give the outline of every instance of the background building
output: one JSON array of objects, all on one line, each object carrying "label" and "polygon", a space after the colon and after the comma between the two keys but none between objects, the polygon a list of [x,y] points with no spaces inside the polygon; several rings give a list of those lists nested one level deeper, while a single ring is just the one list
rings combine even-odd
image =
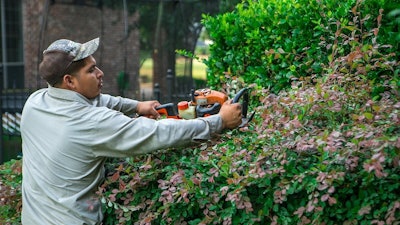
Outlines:
[{"label": "background building", "polygon": [[104,8],[97,0],[31,0],[27,1],[17,0],[1,0],[1,61],[0,61],[2,89],[20,89],[25,88],[32,90],[47,86],[38,73],[38,66],[42,58],[42,51],[52,42],[57,39],[64,38],[70,39],[80,42],[84,42],[100,36],[101,41],[100,48],[94,55],[99,66],[105,74],[103,92],[116,95],[120,94],[117,80],[119,75],[123,73],[128,74],[130,87],[125,95],[129,97],[138,97],[140,92],[138,83],[139,71],[139,32],[137,28],[138,14],[128,15],[124,10]]}]

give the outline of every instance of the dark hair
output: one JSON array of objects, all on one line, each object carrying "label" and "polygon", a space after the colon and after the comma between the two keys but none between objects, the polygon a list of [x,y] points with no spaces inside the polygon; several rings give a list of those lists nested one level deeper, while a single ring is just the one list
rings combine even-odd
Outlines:
[{"label": "dark hair", "polygon": [[44,79],[52,86],[53,86],[61,82],[65,74],[69,74],[74,75],[80,69],[86,65],[84,59],[73,61],[73,56],[61,51],[53,50],[55,51],[50,51],[45,53],[42,61],[39,66],[39,72]]},{"label": "dark hair", "polygon": [[82,60],[75,61],[71,63],[69,67],[68,66],[65,72],[65,74],[69,74],[73,75],[86,65],[85,60],[86,59],[80,59]]}]

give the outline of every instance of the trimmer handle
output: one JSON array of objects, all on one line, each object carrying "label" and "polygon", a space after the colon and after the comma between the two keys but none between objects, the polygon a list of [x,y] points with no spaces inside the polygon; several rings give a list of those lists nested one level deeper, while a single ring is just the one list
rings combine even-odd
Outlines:
[{"label": "trimmer handle", "polygon": [[236,94],[232,101],[232,103],[238,103],[241,98],[243,97],[243,100],[241,104],[242,106],[242,118],[246,118],[247,117],[247,113],[248,109],[249,99],[248,88],[243,88]]},{"label": "trimmer handle", "polygon": [[199,105],[197,105],[196,109],[196,113],[198,117],[204,117],[216,114],[220,111],[221,107],[221,104],[219,103],[215,103],[210,107],[206,107]]},{"label": "trimmer handle", "polygon": [[255,112],[252,113],[248,119],[247,116],[249,100],[249,97],[248,88],[243,88],[236,94],[232,101],[232,103],[238,103],[243,96],[243,98],[241,103],[242,107],[242,122],[240,126],[239,124],[239,128],[246,126],[253,118],[255,114]]},{"label": "trimmer handle", "polygon": [[177,112],[176,113],[175,105],[172,103],[165,103],[167,104],[163,104],[155,108],[158,113],[163,116],[167,116],[165,117],[169,118],[179,119],[179,116]]}]

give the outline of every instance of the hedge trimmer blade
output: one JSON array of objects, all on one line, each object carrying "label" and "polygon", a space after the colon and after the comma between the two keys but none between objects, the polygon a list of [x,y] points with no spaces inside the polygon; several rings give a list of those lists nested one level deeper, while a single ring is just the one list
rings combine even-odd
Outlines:
[{"label": "hedge trimmer blade", "polygon": [[245,117],[242,118],[242,122],[239,126],[239,128],[241,128],[247,126],[248,123],[251,122],[251,121],[253,118],[255,114],[255,110],[250,116],[250,117],[247,118]]}]

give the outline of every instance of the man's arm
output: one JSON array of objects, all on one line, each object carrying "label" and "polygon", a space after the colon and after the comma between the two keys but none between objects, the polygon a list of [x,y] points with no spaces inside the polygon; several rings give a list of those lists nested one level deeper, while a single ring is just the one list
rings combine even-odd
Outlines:
[{"label": "man's arm", "polygon": [[[154,120],[144,117],[140,117],[136,119],[129,119],[125,116],[116,114],[110,111],[105,111],[102,119],[96,122],[95,131],[95,138],[92,143],[95,147],[93,152],[98,156],[122,157],[148,153],[155,150],[184,144],[190,142],[210,139],[211,135],[219,132],[223,129],[232,129],[241,124],[241,108],[239,103],[233,104],[229,101],[223,104],[219,113],[208,117],[189,120],[178,120],[172,119]],[[102,113],[92,112],[98,115]]]},{"label": "man's arm", "polygon": [[126,115],[131,115],[135,113],[147,116],[151,118],[157,118],[161,115],[154,109],[161,104],[157,101],[153,100],[154,101],[139,101],[127,98],[119,97],[115,97],[110,95],[104,94],[100,94],[97,98],[93,100],[93,104],[98,107],[106,107],[123,113]]},{"label": "man's arm", "polygon": [[119,97],[112,96],[107,94],[100,94],[98,97],[92,100],[94,106],[101,107],[105,107],[121,112],[126,115],[131,115],[135,113],[137,113],[137,109],[139,101],[127,98]]}]

